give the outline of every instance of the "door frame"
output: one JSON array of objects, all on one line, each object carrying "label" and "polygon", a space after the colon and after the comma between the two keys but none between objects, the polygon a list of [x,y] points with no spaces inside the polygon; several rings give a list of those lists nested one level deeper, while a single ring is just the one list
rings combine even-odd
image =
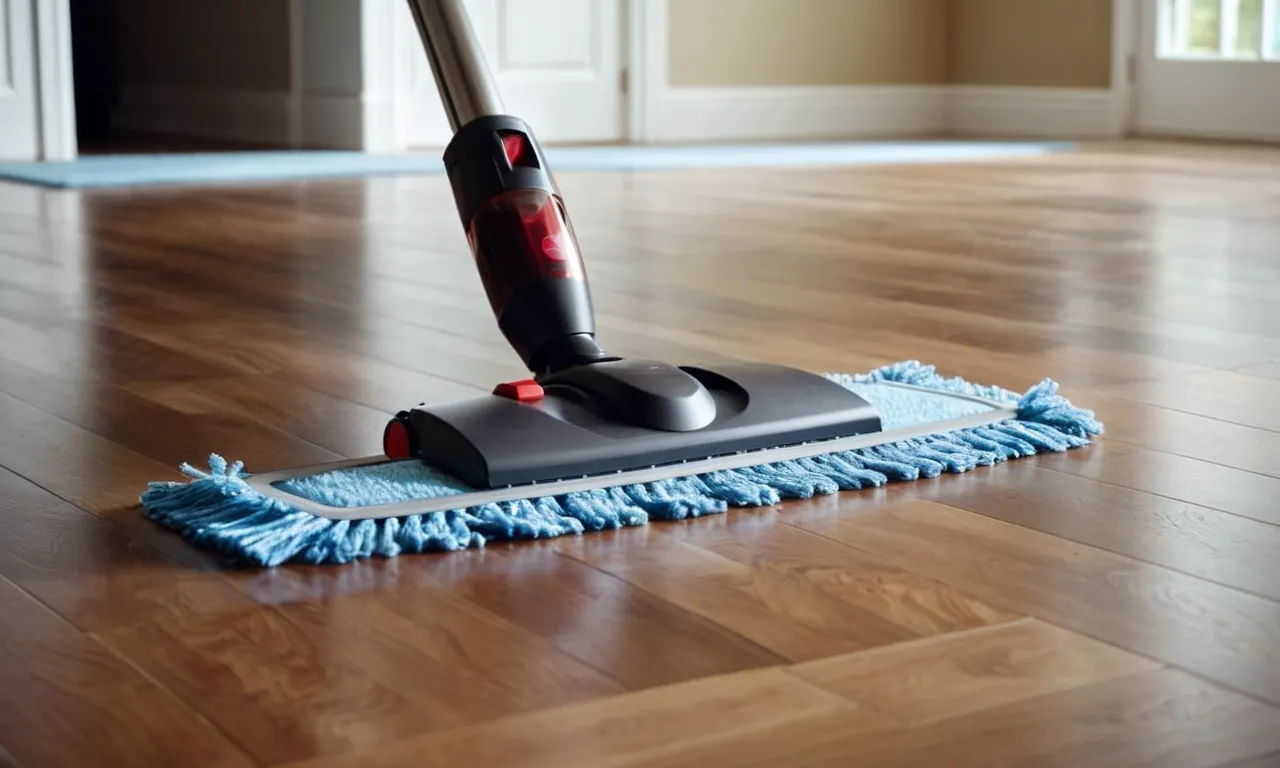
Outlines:
[{"label": "door frame", "polygon": [[656,133],[653,123],[655,106],[667,88],[667,8],[668,0],[624,0],[624,58],[626,69],[627,87],[623,102],[627,112],[625,121],[626,133],[625,140],[636,143],[651,141]]},{"label": "door frame", "polygon": [[1111,66],[1112,126],[1116,137],[1122,139],[1132,134],[1135,120],[1135,107],[1137,95],[1137,56],[1141,32],[1140,21],[1142,17],[1139,6],[1142,0],[1112,0],[1112,45]]},{"label": "door frame", "polygon": [[37,86],[36,91],[36,113],[39,124],[39,147],[37,160],[60,161],[74,160],[78,155],[77,145],[72,52],[71,43],[71,22],[69,0],[31,0],[33,5],[35,66]]}]

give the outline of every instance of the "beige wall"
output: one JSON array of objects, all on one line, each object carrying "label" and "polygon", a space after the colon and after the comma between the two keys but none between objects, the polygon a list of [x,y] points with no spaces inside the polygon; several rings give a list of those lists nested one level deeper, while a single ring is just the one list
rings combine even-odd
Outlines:
[{"label": "beige wall", "polygon": [[948,69],[950,82],[969,85],[1089,88],[1109,88],[1111,73],[1111,0],[950,0],[948,31]]},{"label": "beige wall", "polygon": [[121,86],[171,86],[263,90],[286,90],[290,87],[289,0],[117,0],[115,10],[115,47]]},{"label": "beige wall", "polygon": [[1109,88],[1111,64],[1111,0],[669,0],[669,83],[673,86],[733,86],[957,83],[971,85],[1089,88]]},{"label": "beige wall", "polygon": [[[674,86],[909,84],[943,83],[946,79],[946,0],[669,0],[669,83]],[[1029,0],[1004,0],[1011,4]]]}]

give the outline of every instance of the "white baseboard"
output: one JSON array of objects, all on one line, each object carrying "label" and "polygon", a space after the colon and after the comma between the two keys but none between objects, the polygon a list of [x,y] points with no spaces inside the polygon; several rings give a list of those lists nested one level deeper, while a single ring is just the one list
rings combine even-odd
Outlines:
[{"label": "white baseboard", "polygon": [[946,88],[942,86],[799,86],[795,87],[667,88],[657,94],[646,115],[646,139],[657,142],[686,141],[811,139],[865,136],[897,136],[936,133],[946,128]]},{"label": "white baseboard", "polygon": [[[647,115],[647,140],[657,142],[759,140],[793,140],[834,138],[918,136],[943,134],[1049,138],[1087,138],[1115,136],[1114,99],[1108,90],[925,86],[851,86],[702,88],[668,88],[657,94]],[[383,151],[397,150],[395,103],[392,99],[372,100],[348,93],[291,95],[288,91],[254,91],[149,87],[124,89],[113,122],[125,129],[272,146]]]},{"label": "white baseboard", "polygon": [[277,147],[296,146],[321,149],[378,150],[386,147],[366,147],[365,137],[367,124],[380,125],[385,122],[379,114],[375,120],[365,113],[371,107],[357,94],[306,94],[296,99],[288,90],[264,91],[224,89],[153,87],[132,87],[123,89],[120,101],[113,115],[113,126],[126,130]]},{"label": "white baseboard", "polygon": [[1065,138],[1095,138],[1116,136],[1115,100],[1110,90],[966,86],[952,86],[948,94],[947,124],[950,133],[957,135],[981,135],[1006,137]]},{"label": "white baseboard", "polygon": [[1275,143],[1280,142],[1280,128],[1251,130],[1227,125],[1215,125],[1205,126],[1202,122],[1184,125],[1165,123],[1154,124],[1143,122],[1136,122],[1130,129],[1130,136],[1148,139],[1186,139],[1204,141]]}]

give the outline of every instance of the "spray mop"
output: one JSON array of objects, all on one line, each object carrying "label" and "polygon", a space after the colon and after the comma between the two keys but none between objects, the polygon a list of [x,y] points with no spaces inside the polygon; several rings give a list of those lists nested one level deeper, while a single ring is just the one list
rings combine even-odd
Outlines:
[{"label": "spray mop", "polygon": [[408,0],[453,133],[443,157],[456,209],[497,325],[530,374],[523,380],[498,383],[488,395],[443,405],[407,407],[387,420],[380,454],[339,462],[251,474],[215,455],[208,473],[183,466],[192,483],[153,483],[141,500],[151,517],[198,542],[265,566],[288,561],[343,562],[366,555],[476,547],[493,538],[537,538],[719,512],[731,505],[757,505],[969,469],[1043,451],[1081,447],[1102,430],[1091,414],[1067,403],[1047,379],[1024,394],[945,378],[914,360],[856,376],[812,373],[785,366],[744,362],[705,367],[613,355],[598,343],[587,273],[563,196],[530,125],[505,111],[461,0]]}]

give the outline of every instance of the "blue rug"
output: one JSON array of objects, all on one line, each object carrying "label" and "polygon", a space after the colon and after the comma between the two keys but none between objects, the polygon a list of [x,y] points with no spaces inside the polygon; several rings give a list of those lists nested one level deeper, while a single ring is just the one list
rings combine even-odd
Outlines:
[{"label": "blue rug", "polygon": [[[917,437],[814,457],[645,483],[378,519],[335,520],[308,512],[250,486],[242,465],[211,455],[209,472],[182,465],[189,482],[153,482],[140,498],[149,517],[199,546],[223,553],[238,562],[269,567],[289,562],[346,563],[361,558],[481,547],[489,541],[547,538],[724,513],[729,508],[776,504],[783,499],[800,499],[967,471],[1045,452],[1058,452],[1087,445],[1103,428],[1091,412],[1076,407],[1059,395],[1056,383],[1046,379],[1023,393],[943,377],[916,361],[906,361],[859,375],[827,374],[830,378],[859,393],[877,407],[885,431],[916,427]],[[328,469],[271,484],[308,501],[335,507],[359,507],[453,496],[472,489],[417,460],[383,461],[349,468]],[[981,426],[940,432],[928,427],[985,411],[996,418]],[[999,404],[975,403],[974,396]]]},{"label": "blue rug", "polygon": [[[0,162],[0,179],[54,188],[99,188],[167,184],[240,183],[389,175],[424,175],[444,173],[438,151],[403,154],[372,154],[332,151],[262,151],[258,152],[219,152],[186,154],[89,156],[66,162]],[[1038,156],[1073,149],[1073,144],[1030,142],[907,141],[903,142],[855,142],[681,146],[649,145],[575,147],[550,147],[545,150],[554,171],[626,171],[716,168],[791,167],[962,162]]]}]

